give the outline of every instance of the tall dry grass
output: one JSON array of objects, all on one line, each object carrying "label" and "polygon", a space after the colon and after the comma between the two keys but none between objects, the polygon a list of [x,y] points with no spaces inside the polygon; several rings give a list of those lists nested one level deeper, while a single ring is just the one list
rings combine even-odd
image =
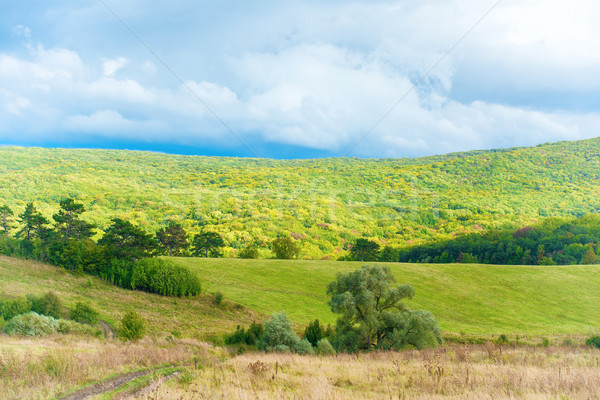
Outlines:
[{"label": "tall dry grass", "polygon": [[156,389],[154,393],[146,394],[140,399],[401,399],[600,399],[600,351],[588,348],[558,347],[523,347],[519,348],[488,346],[456,346],[427,351],[410,351],[394,353],[378,353],[324,357],[277,354],[245,354],[210,368],[197,369]]},{"label": "tall dry grass", "polygon": [[182,364],[195,359],[203,360],[213,357],[211,348],[206,344],[190,340],[156,342],[148,339],[135,343],[125,343],[113,340],[98,339],[65,335],[45,338],[22,338],[0,335],[0,399],[50,399],[82,385],[104,379],[110,375],[141,368],[145,368],[163,364]]}]

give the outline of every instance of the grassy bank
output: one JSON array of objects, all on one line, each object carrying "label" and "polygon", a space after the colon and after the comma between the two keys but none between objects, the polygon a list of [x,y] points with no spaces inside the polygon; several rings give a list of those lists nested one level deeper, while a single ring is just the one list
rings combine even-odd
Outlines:
[{"label": "grassy bank", "polygon": [[[600,266],[498,266],[467,264],[409,264],[389,263],[399,283],[409,282],[416,289],[416,297],[408,303],[411,308],[430,310],[437,317],[441,327],[447,333],[463,333],[484,335],[515,334],[549,335],[556,334],[589,334],[590,329],[600,330],[600,310],[596,305],[600,303]],[[326,322],[334,322],[335,318],[327,304],[326,285],[335,279],[337,273],[350,271],[361,267],[361,262],[347,262],[292,260],[252,260],[230,259],[178,258],[176,262],[189,267],[199,275],[207,291],[221,291],[225,297],[257,311],[269,313],[285,310],[295,323],[304,324],[316,318]]]}]

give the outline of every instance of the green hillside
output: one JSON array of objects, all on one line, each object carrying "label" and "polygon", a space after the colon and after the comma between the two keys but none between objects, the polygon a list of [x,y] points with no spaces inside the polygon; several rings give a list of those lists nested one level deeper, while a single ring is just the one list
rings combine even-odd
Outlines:
[{"label": "green hillside", "polygon": [[134,310],[145,317],[150,335],[163,338],[174,332],[178,332],[187,337],[196,337],[202,339],[232,331],[238,323],[247,324],[263,317],[251,310],[245,309],[236,304],[226,303],[216,307],[210,293],[187,298],[170,298],[137,291],[125,290],[94,277],[73,275],[60,268],[26,260],[22,260],[0,256],[0,298],[12,298],[29,294],[41,295],[49,291],[55,292],[66,307],[71,308],[78,302],[86,302],[98,310],[101,318],[116,327],[126,311]]},{"label": "green hillside", "polygon": [[[151,336],[164,337],[176,331],[187,337],[206,338],[233,331],[238,324],[249,325],[253,320],[262,321],[268,314],[285,310],[299,330],[316,317],[324,322],[334,322],[335,318],[327,306],[326,286],[337,274],[359,268],[361,264],[356,262],[216,259],[175,258],[175,261],[189,267],[198,274],[207,293],[189,298],[172,298],[121,289],[93,277],[72,275],[59,268],[24,260],[0,257],[0,298],[29,294],[40,295],[50,290],[56,292],[68,308],[80,301],[88,302],[100,311],[101,317],[115,325],[126,311],[134,309],[146,318]],[[430,310],[436,316],[445,335],[471,334],[477,336],[506,334],[532,335],[536,337],[563,334],[588,335],[592,327],[596,332],[600,327],[600,290],[600,266],[509,266],[397,264],[388,264],[400,283],[409,282],[416,290],[416,297],[408,304],[410,308]],[[220,307],[214,304],[211,292],[222,291],[225,301]]]},{"label": "green hillside", "polygon": [[238,250],[255,241],[263,245],[260,257],[271,257],[267,244],[276,236],[289,233],[300,242],[300,257],[305,259],[338,258],[346,254],[346,244],[362,236],[373,238],[382,245],[389,244],[400,246],[450,237],[457,233],[523,225],[546,216],[579,215],[600,210],[600,137],[589,140],[493,151],[479,151],[413,159],[368,159],[270,160],[167,155],[147,152],[0,147],[0,204],[8,204],[18,215],[30,200],[48,217],[55,213],[62,198],[71,197],[85,205],[89,211],[83,216],[103,229],[112,217],[118,216],[140,224],[149,231],[154,231],[171,220],[179,222],[190,232],[197,232],[202,225],[222,234],[227,244],[226,256],[235,256]]},{"label": "green hillside", "polygon": [[[573,333],[588,334],[591,328],[598,330],[600,326],[600,310],[597,306],[600,301],[600,266],[505,266],[441,264],[410,264],[388,263],[399,283],[409,283],[416,289],[416,296],[409,304],[409,308],[430,310],[437,318],[444,333],[464,333],[481,335],[520,334],[544,335]],[[334,323],[336,316],[331,313],[327,304],[326,285],[334,280],[338,272],[346,272],[359,268],[362,264],[358,262],[267,260],[209,259],[176,258],[177,262],[187,266],[200,275],[207,290],[220,290],[227,298],[264,313],[271,313],[285,310],[295,322],[305,325],[313,319]]]}]

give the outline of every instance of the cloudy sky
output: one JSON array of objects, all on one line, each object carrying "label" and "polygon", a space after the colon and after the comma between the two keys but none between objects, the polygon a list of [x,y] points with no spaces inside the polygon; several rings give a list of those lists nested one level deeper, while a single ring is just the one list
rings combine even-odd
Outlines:
[{"label": "cloudy sky", "polygon": [[5,145],[146,149],[173,153],[291,158],[342,156],[373,157],[411,157],[465,150],[534,145],[551,141],[580,139],[600,136],[600,2],[589,0],[431,0],[366,1],[314,0],[292,1],[118,0],[2,1],[0,16],[0,144]]}]

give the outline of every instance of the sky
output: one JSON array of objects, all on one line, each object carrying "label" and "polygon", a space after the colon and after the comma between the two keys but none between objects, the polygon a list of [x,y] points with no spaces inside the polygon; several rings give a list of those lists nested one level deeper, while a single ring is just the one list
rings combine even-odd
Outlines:
[{"label": "sky", "polygon": [[600,2],[589,0],[439,0],[360,1],[316,0],[290,1],[118,0],[0,1],[0,145],[136,149],[186,154],[281,158],[358,157],[414,157],[459,151],[534,145],[562,140],[576,140],[600,136],[600,31]]}]

